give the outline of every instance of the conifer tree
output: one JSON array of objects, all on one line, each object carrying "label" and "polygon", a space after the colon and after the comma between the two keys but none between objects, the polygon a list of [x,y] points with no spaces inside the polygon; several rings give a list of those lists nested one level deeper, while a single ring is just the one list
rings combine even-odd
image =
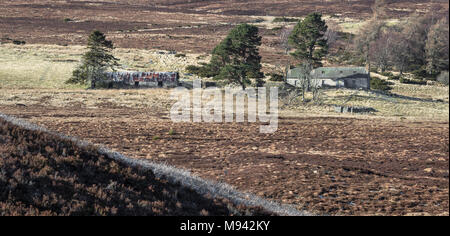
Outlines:
[{"label": "conifer tree", "polygon": [[327,40],[324,36],[328,28],[320,13],[310,13],[304,20],[300,20],[294,28],[289,38],[289,42],[293,47],[296,51],[291,55],[296,59],[313,64],[316,67],[321,66],[321,62],[323,58],[328,52],[328,45]]},{"label": "conifer tree", "polygon": [[118,65],[118,59],[112,55],[112,51],[114,48],[112,41],[107,40],[105,35],[101,31],[96,30],[91,33],[89,37],[87,46],[88,50],[82,57],[82,64],[77,68],[73,71],[73,75],[66,83],[81,84],[86,84],[90,82],[91,88],[95,88],[96,82],[103,80],[106,78],[105,71],[108,69],[114,70],[114,67]]}]

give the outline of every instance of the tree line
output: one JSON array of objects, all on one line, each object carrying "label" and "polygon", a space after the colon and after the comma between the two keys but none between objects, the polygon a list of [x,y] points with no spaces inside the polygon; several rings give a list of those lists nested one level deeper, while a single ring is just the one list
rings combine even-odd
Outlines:
[{"label": "tree line", "polygon": [[434,78],[444,71],[448,71],[449,63],[449,19],[448,14],[440,18],[430,14],[422,16],[416,16],[408,18],[406,22],[393,25],[390,25],[381,19],[375,18],[366,23],[356,37],[354,42],[355,56],[365,62],[376,70],[383,72],[390,70],[394,70],[399,71],[401,75],[405,72],[411,72],[418,77],[427,78]]}]

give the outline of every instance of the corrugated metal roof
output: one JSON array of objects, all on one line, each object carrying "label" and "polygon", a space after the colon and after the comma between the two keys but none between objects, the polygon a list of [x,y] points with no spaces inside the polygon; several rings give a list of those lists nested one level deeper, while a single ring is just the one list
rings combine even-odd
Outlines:
[{"label": "corrugated metal roof", "polygon": [[[312,78],[328,79],[332,79],[352,77],[356,76],[359,77],[368,77],[368,71],[363,67],[322,67],[314,69],[310,74],[314,77]],[[295,69],[291,69],[288,73],[288,78],[292,79],[296,79],[302,76],[303,73],[301,68],[293,68]]]}]

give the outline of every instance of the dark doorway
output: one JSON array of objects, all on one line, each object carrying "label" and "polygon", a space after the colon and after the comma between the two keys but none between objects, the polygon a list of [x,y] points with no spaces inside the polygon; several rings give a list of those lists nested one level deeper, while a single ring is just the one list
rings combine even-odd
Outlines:
[{"label": "dark doorway", "polygon": [[344,83],[346,88],[356,88],[356,81],[352,79],[348,79],[350,80],[345,80],[345,81]]},{"label": "dark doorway", "polygon": [[162,81],[158,81],[158,87],[163,87],[163,82]]},{"label": "dark doorway", "polygon": [[139,82],[135,82],[135,87],[139,87]]}]

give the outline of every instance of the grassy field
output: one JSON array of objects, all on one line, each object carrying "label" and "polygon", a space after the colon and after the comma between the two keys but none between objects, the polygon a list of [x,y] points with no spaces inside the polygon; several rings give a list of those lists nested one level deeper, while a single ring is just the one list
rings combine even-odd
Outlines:
[{"label": "grassy field", "polygon": [[32,88],[53,88],[57,89],[64,88],[73,88],[75,87],[64,84],[64,81],[71,76],[71,72],[77,64],[81,55],[82,47],[75,47],[67,48],[59,46],[38,46],[40,45],[18,47],[10,44],[0,45],[0,88],[15,88],[19,89]]},{"label": "grassy field", "polygon": [[[420,86],[421,88],[409,88],[411,87],[402,85],[396,87],[394,93],[402,96],[398,97],[394,97],[369,91],[337,90],[331,90],[324,93],[324,104],[334,105],[351,106],[372,108],[377,111],[373,114],[376,116],[387,117],[395,117],[411,119],[439,120],[448,120],[449,111],[448,96],[448,88],[425,86]],[[445,99],[446,102],[425,98],[433,94],[434,98]],[[412,92],[409,91],[414,91],[416,94],[421,92],[420,96],[411,96]],[[421,93],[429,90],[429,94]]]},{"label": "grassy field", "polygon": [[[69,85],[64,83],[71,75],[72,70],[77,66],[85,49],[81,46],[23,45],[3,44],[0,48],[0,103],[4,105],[22,104],[27,105],[49,105],[57,107],[78,106],[93,108],[108,107],[152,108],[161,111],[167,111],[174,102],[170,98],[168,90],[161,89],[143,90],[107,90],[93,91],[79,85]],[[391,92],[397,96],[389,96],[370,91],[340,90],[327,90],[323,92],[321,105],[298,102],[292,106],[281,103],[283,109],[282,114],[290,114],[296,116],[323,115],[337,115],[330,106],[335,105],[369,107],[377,111],[365,117],[383,117],[448,121],[449,111],[449,88],[437,85],[429,85],[425,86],[404,84],[396,82]],[[186,65],[195,64],[208,58],[198,54],[188,54],[184,57],[177,57],[173,54],[161,51],[138,49],[127,49],[117,48],[113,53],[119,58],[123,70],[172,71],[178,71],[184,74]]]},{"label": "grassy field", "polygon": [[[19,46],[11,44],[4,44],[0,46],[0,88],[29,89],[78,89],[84,87],[80,86],[68,85],[64,83],[70,77],[73,70],[80,62],[82,54],[85,52],[85,47],[81,46],[34,45],[29,45]],[[119,49],[114,49],[114,55],[119,58],[122,66],[121,70],[158,71],[174,71],[185,72],[185,66],[192,64],[196,64],[198,60],[199,54],[191,54],[184,56],[178,57],[165,51],[155,50],[131,49]]]}]

